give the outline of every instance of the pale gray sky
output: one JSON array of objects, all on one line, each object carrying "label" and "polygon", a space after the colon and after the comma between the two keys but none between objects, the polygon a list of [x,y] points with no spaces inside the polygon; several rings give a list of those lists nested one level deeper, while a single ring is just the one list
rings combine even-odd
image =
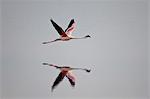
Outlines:
[{"label": "pale gray sky", "polygon": [[[148,63],[147,56],[148,51],[147,24],[148,17],[147,10],[147,5],[146,1],[119,1],[111,1],[69,2],[68,1],[38,2],[33,1],[31,2],[13,2],[8,0],[2,3],[2,51],[3,49],[2,58],[2,94],[4,99],[20,98],[33,99],[37,98],[52,99],[64,99],[68,98],[71,99],[78,98],[85,99],[89,98],[102,99],[141,99],[147,98],[148,84]],[[42,62],[47,62],[62,65],[70,65],[74,67],[84,67],[91,68],[92,72],[87,74],[86,72],[78,71],[74,71],[74,73],[77,77],[76,88],[72,89],[69,85],[69,82],[65,78],[52,94],[50,88],[59,73],[59,71],[49,67],[42,66]],[[51,17],[61,26],[65,29],[72,18],[75,19],[77,25],[73,34],[76,36],[83,36],[88,34],[92,36],[92,39],[78,40],[74,40],[67,42],[59,42],[47,45],[42,45],[42,41],[53,40],[59,36],[49,21]]]},{"label": "pale gray sky", "polygon": [[[148,74],[149,78],[148,76],[149,81],[149,85],[148,89],[149,87],[149,92],[148,93],[150,98],[150,18],[148,18],[148,44],[149,42],[148,47],[149,47],[148,50]],[[150,0],[148,3],[148,9],[150,9]],[[150,10],[148,10],[148,17],[150,17]]]},{"label": "pale gray sky", "polygon": [[1,43],[2,37],[2,24],[1,15],[2,17],[1,12],[1,8],[2,8],[1,4],[1,0],[0,1],[0,99],[2,95],[1,92],[2,94],[2,79],[1,81],[2,77],[2,41]]}]

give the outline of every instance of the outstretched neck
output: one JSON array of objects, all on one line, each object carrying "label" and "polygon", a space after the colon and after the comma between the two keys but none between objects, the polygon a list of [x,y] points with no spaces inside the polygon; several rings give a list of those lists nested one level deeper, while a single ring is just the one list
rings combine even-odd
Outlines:
[{"label": "outstretched neck", "polygon": [[73,37],[70,39],[82,39],[91,38],[91,36],[87,35],[83,37]]},{"label": "outstretched neck", "polygon": [[73,70],[83,70],[87,72],[88,72],[92,71],[90,69],[82,68],[70,68]]}]

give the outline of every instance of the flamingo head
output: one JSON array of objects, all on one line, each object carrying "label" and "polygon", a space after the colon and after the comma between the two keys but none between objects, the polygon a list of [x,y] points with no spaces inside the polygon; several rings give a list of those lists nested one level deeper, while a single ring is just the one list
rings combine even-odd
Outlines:
[{"label": "flamingo head", "polygon": [[90,35],[86,35],[85,38],[91,38],[91,36]]},{"label": "flamingo head", "polygon": [[86,72],[90,72],[91,70],[90,69],[86,69]]}]

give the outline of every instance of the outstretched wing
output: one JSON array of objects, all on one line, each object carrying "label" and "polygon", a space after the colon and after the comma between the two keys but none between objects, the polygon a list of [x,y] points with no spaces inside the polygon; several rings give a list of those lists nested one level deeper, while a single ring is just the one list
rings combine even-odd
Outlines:
[{"label": "outstretched wing", "polygon": [[60,72],[60,73],[57,77],[55,81],[52,86],[52,92],[54,90],[57,85],[61,82],[66,75],[67,73],[67,71],[64,71]]},{"label": "outstretched wing", "polygon": [[76,86],[75,85],[75,76],[69,71],[66,76],[68,79],[72,87]]},{"label": "outstretched wing", "polygon": [[75,23],[74,19],[72,19],[69,24],[66,30],[65,29],[65,33],[69,36],[71,36],[71,33],[74,31],[75,27]]},{"label": "outstretched wing", "polygon": [[50,20],[52,24],[59,34],[60,35],[63,37],[66,37],[67,36],[62,28],[58,25],[51,19]]}]

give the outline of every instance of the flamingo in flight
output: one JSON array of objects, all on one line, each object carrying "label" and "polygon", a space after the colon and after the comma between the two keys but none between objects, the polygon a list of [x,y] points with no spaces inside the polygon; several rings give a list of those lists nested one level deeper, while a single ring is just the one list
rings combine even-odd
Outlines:
[{"label": "flamingo in flight", "polygon": [[45,44],[50,43],[58,41],[67,41],[73,39],[82,39],[89,38],[92,36],[87,35],[83,37],[75,37],[71,35],[75,28],[75,23],[74,19],[71,20],[66,30],[65,31],[51,19],[50,20],[51,22],[54,27],[60,36],[61,37],[52,41],[44,42],[42,43]]},{"label": "flamingo in flight", "polygon": [[62,81],[64,77],[67,77],[72,87],[76,86],[75,85],[75,77],[72,73],[71,70],[83,70],[87,72],[88,72],[92,71],[90,69],[82,68],[72,68],[68,66],[61,66],[63,67],[59,66],[53,64],[43,63],[43,65],[46,65],[54,67],[57,69],[60,69],[61,72],[59,74],[53,84],[51,88],[51,91],[53,91],[58,84]]}]

